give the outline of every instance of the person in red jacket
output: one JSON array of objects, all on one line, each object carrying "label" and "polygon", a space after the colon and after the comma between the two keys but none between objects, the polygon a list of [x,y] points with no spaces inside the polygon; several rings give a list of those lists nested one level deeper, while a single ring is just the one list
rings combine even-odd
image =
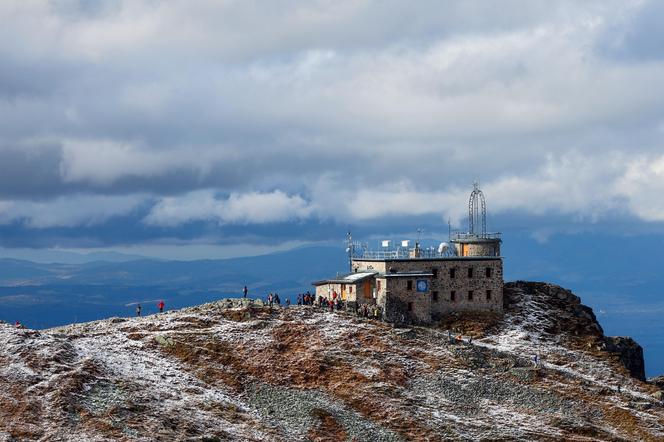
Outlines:
[{"label": "person in red jacket", "polygon": [[164,308],[165,304],[163,300],[159,300],[161,301],[158,304],[159,312],[162,313]]}]

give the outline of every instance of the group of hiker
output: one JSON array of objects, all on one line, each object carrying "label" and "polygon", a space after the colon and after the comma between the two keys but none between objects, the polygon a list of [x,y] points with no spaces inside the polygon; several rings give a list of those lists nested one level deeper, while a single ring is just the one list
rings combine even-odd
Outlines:
[{"label": "group of hiker", "polygon": [[[277,292],[273,293],[269,293],[267,297],[267,304],[271,307],[275,304],[280,306],[281,304],[281,300]],[[290,299],[287,298],[285,302],[286,307],[290,306]]]},{"label": "group of hiker", "polygon": [[334,291],[330,292],[329,297],[322,296],[316,297],[316,294],[311,294],[308,290],[306,293],[300,294],[297,295],[297,305],[303,305],[318,306],[316,307],[327,309],[331,312],[335,310],[341,310],[343,306],[340,296]]},{"label": "group of hiker", "polygon": [[[161,299],[157,305],[157,306],[159,310],[159,313],[163,313],[165,305],[164,301],[162,300]],[[136,309],[136,316],[139,317],[141,316],[142,310],[141,304],[137,304]]]},{"label": "group of hiker", "polygon": [[308,290],[306,293],[302,293],[297,295],[297,305],[314,305],[316,298],[315,294],[311,294]]}]

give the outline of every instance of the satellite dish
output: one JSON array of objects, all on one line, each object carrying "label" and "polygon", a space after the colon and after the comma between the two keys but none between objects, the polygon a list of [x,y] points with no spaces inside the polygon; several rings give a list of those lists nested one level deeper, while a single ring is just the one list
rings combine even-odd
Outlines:
[{"label": "satellite dish", "polygon": [[441,242],[438,247],[438,253],[440,254],[444,254],[449,248],[449,244],[445,242]]}]

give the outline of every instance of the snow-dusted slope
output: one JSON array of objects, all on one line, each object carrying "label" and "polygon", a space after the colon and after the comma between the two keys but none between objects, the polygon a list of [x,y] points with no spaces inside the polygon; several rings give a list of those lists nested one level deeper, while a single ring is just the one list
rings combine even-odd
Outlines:
[{"label": "snow-dusted slope", "polygon": [[[459,317],[447,325],[475,332],[473,343],[450,343],[445,328],[393,329],[387,324],[305,307],[272,310],[253,304],[238,308],[222,302],[141,318],[113,319],[43,331],[19,330],[0,324],[0,440],[146,440],[352,440],[363,441],[475,439],[572,440],[664,440],[664,407],[652,396],[656,388],[631,377],[616,354],[607,352],[601,332],[589,310],[580,307],[560,288],[544,284],[518,283],[506,287],[507,311],[503,319]],[[531,369],[530,357],[539,353],[542,362],[539,370]]]}]

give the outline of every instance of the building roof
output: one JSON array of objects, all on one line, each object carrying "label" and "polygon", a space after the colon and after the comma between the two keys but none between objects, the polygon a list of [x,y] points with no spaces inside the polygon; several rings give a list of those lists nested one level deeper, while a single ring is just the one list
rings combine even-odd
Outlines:
[{"label": "building roof", "polygon": [[382,273],[376,276],[382,278],[407,277],[433,277],[433,273],[429,272],[413,271],[415,272],[408,272],[386,273]]},{"label": "building roof", "polygon": [[313,282],[312,285],[316,286],[321,285],[333,283],[346,284],[355,284],[360,282],[377,274],[378,272],[373,271],[371,272],[361,272],[351,273],[338,278],[328,279]]},{"label": "building roof", "polygon": [[498,260],[502,260],[503,256],[468,256],[464,257],[460,256],[456,256],[452,257],[438,257],[434,258],[428,257],[404,258],[387,258],[383,259],[377,258],[367,258],[353,257],[351,261],[379,262],[399,262],[422,261],[434,261],[438,262],[443,261],[477,261]]}]

